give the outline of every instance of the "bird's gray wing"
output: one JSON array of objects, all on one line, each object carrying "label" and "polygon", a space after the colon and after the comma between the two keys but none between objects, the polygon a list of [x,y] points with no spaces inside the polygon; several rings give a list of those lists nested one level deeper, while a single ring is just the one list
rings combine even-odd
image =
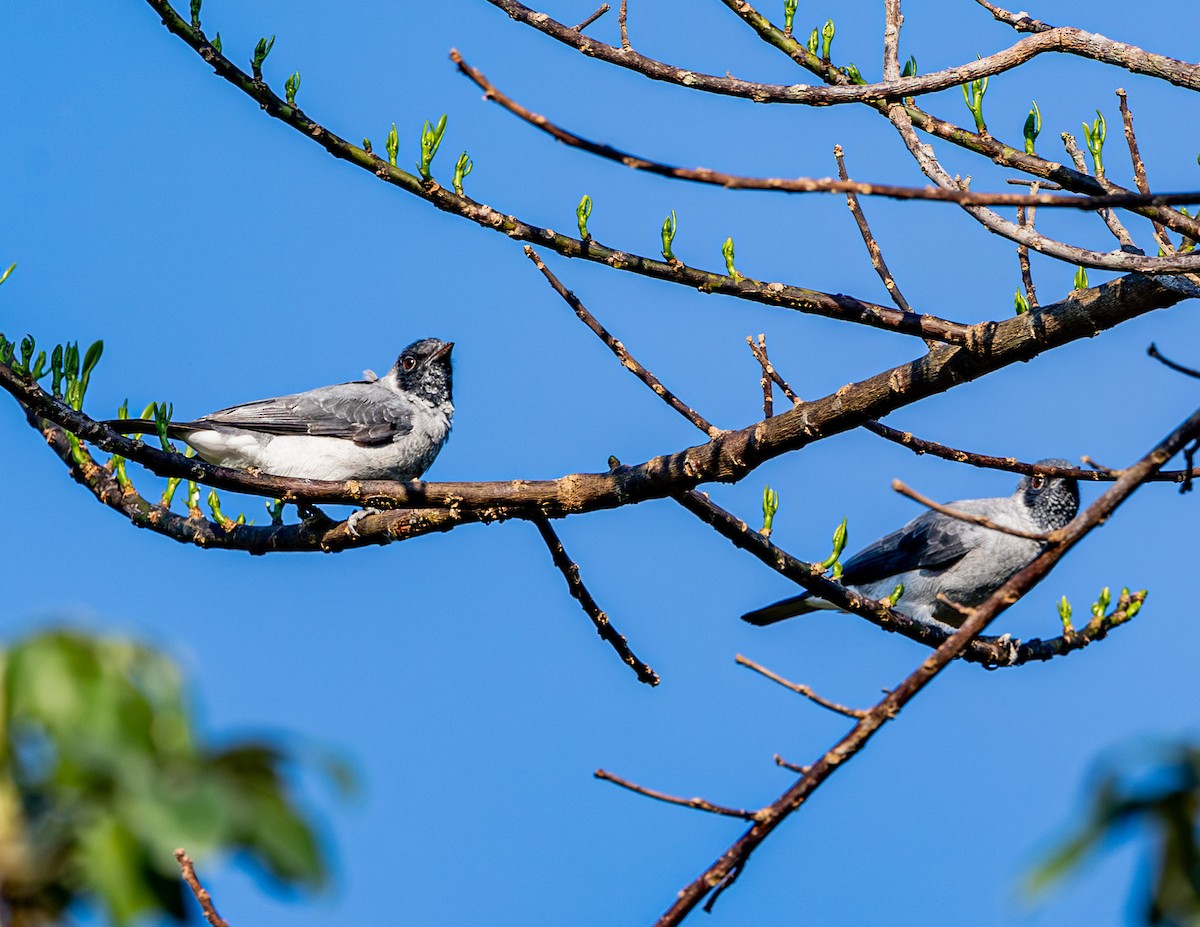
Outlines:
[{"label": "bird's gray wing", "polygon": [[413,431],[412,407],[401,398],[375,383],[351,382],[295,394],[250,402],[202,416],[195,424],[225,426],[276,435],[310,435],[348,439],[361,446],[380,446]]},{"label": "bird's gray wing", "polygon": [[846,585],[863,585],[903,573],[923,569],[944,568],[961,559],[978,544],[977,532],[983,530],[962,521],[931,511],[910,522],[902,528],[880,539],[858,553],[843,564],[843,573],[839,581]]}]

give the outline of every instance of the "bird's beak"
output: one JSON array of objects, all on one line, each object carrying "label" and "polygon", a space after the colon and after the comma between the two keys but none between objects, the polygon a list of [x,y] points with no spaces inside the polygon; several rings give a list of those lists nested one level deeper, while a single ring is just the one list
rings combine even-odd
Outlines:
[{"label": "bird's beak", "polygon": [[445,357],[448,357],[454,345],[453,341],[446,343],[433,354],[429,358],[429,363],[435,362]]}]

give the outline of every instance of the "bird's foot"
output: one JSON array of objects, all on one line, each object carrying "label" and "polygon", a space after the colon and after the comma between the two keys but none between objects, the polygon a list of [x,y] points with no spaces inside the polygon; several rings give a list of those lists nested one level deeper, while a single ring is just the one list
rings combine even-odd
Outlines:
[{"label": "bird's foot", "polygon": [[369,515],[382,514],[382,510],[371,507],[367,507],[354,513],[348,518],[346,523],[347,529],[351,536],[356,538],[360,536],[356,526],[365,517]]}]

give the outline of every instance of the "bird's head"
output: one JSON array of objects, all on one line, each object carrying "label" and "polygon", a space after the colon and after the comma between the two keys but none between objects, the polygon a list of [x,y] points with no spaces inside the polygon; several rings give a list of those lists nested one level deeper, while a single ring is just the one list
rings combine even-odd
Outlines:
[{"label": "bird's head", "polygon": [[397,387],[400,391],[413,394],[435,404],[452,401],[452,386],[451,353],[453,342],[444,342],[435,338],[428,338],[411,343],[400,354],[391,372]]},{"label": "bird's head", "polygon": [[[1077,481],[1071,478],[1054,478],[1039,474],[1024,476],[1018,485],[1017,494],[1040,529],[1050,531],[1062,528],[1074,518],[1078,511],[1080,500]],[[1037,461],[1038,465],[1052,467],[1073,468],[1074,464],[1061,458],[1048,458]]]}]

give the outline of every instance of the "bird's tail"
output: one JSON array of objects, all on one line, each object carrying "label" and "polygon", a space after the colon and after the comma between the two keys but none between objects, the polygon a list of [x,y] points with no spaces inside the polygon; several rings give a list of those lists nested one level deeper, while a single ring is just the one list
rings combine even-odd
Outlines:
[{"label": "bird's tail", "polygon": [[757,626],[766,626],[793,617],[808,613],[820,608],[810,593],[805,593],[785,599],[760,609],[746,613],[742,616],[742,620]]},{"label": "bird's tail", "polygon": [[[114,420],[102,420],[100,423],[122,434],[140,434],[157,435],[157,423],[151,419],[116,419]],[[170,437],[184,438],[188,429],[181,423],[167,423],[167,432]]]}]

